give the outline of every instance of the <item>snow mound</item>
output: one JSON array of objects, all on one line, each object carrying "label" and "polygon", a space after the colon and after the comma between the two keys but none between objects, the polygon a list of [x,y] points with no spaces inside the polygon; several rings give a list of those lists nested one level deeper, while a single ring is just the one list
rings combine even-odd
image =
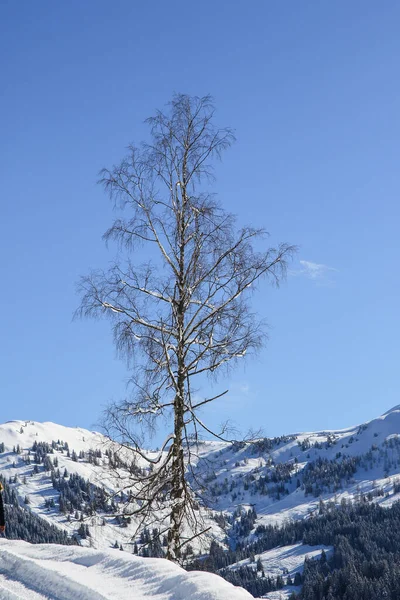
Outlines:
[{"label": "snow mound", "polygon": [[187,572],[178,566],[164,559],[141,558],[116,550],[96,550],[78,547],[62,546],[49,544],[33,545],[20,541],[0,540],[0,600],[174,600],[244,600],[254,598],[242,588],[235,587],[215,574],[201,572]]},{"label": "snow mound", "polygon": [[9,449],[18,444],[24,449],[31,448],[35,441],[46,442],[50,444],[54,441],[61,440],[67,443],[78,452],[82,450],[86,450],[99,447],[105,443],[105,438],[100,433],[77,427],[69,427],[50,422],[40,422],[15,420],[17,421],[9,421],[0,425],[0,439],[5,445]]}]

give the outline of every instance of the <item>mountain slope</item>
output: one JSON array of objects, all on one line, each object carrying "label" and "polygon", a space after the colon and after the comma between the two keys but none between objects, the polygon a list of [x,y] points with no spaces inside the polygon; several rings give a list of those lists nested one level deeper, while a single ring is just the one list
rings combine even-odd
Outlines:
[{"label": "mountain slope", "polygon": [[[365,424],[338,431],[326,431],[295,434],[272,439],[266,438],[252,443],[231,445],[221,442],[202,442],[199,447],[196,471],[204,480],[204,496],[211,512],[203,511],[207,515],[222,515],[224,519],[211,520],[213,538],[222,541],[227,537],[238,537],[233,524],[239,520],[243,508],[255,507],[256,517],[254,527],[273,523],[282,524],[285,520],[302,518],[319,509],[321,500],[333,499],[338,503],[344,498],[353,498],[362,493],[372,495],[374,501],[389,505],[398,498],[397,478],[400,474],[400,406]],[[60,497],[63,491],[55,488],[51,476],[55,467],[51,463],[48,471],[42,457],[51,446],[50,463],[55,462],[60,473],[60,480],[69,481],[73,472],[97,488],[104,488],[109,493],[117,492],[118,484],[110,473],[105,453],[109,444],[101,434],[80,428],[71,428],[51,423],[13,421],[0,426],[0,439],[4,452],[0,452],[0,473],[16,492],[22,505],[26,505],[33,512],[71,534],[78,529],[82,513],[90,527],[91,539],[85,543],[97,547],[108,547],[116,542],[133,546],[131,538],[134,524],[122,523],[115,519],[114,513],[123,510],[119,497],[114,498],[113,511],[99,510],[89,518],[83,509],[60,510]],[[34,448],[38,443],[49,445],[44,447],[37,463]]]},{"label": "mountain slope", "polygon": [[[196,476],[203,481],[202,497],[207,502],[200,509],[211,529],[208,539],[201,546],[194,544],[194,552],[207,551],[211,541],[218,543],[209,563],[211,570],[218,570],[230,563],[231,569],[248,576],[243,570],[244,565],[255,571],[258,557],[267,578],[272,578],[272,588],[265,583],[264,589],[275,589],[281,579],[303,569],[301,563],[306,555],[319,556],[321,545],[311,550],[297,544],[303,538],[287,539],[280,532],[276,533],[276,546],[287,544],[285,556],[297,557],[290,569],[281,556],[266,540],[266,528],[304,519],[324,513],[325,507],[340,506],[344,501],[356,499],[388,506],[400,498],[400,405],[369,422],[338,431],[329,430],[262,439],[249,443],[202,442],[196,450]],[[112,460],[109,442],[99,433],[47,423],[14,421],[0,426],[0,473],[23,507],[58,527],[81,544],[100,549],[115,547],[152,556],[162,556],[162,545],[151,530],[146,530],[134,539],[135,521],[123,516],[127,495],[119,489],[120,482],[114,477],[108,466]],[[218,555],[223,548],[230,548],[228,563]],[[290,587],[282,591],[269,593],[268,597],[275,598],[278,593],[288,596]],[[253,590],[256,582],[250,580],[247,588]],[[255,547],[259,548],[257,556],[251,556]]]}]

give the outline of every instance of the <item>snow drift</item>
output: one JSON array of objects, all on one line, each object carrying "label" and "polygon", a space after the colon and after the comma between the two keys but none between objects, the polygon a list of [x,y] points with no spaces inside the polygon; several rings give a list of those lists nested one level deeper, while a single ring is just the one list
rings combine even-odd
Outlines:
[{"label": "snow drift", "polygon": [[10,541],[2,539],[0,543],[0,600],[180,600],[244,600],[254,598],[242,588],[237,588],[216,575],[203,572],[188,572],[164,559],[141,558],[116,550],[96,550],[85,548],[46,544],[34,545],[21,541]]}]

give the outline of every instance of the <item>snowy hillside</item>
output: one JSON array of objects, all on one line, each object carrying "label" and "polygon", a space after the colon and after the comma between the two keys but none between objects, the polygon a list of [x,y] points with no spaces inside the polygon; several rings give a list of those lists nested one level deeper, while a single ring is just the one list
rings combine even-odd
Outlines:
[{"label": "snowy hillside", "polygon": [[338,431],[331,430],[290,435],[272,439],[263,439],[251,444],[239,444],[233,448],[224,444],[206,443],[201,453],[208,462],[209,486],[213,500],[211,504],[215,509],[232,512],[240,505],[255,506],[258,517],[257,523],[282,523],[289,518],[303,518],[318,507],[320,499],[334,498],[336,502],[362,493],[375,492],[378,501],[388,504],[399,498],[394,485],[400,475],[400,405],[368,423]]},{"label": "snowy hillside", "polygon": [[163,559],[140,558],[117,550],[109,550],[97,551],[89,549],[51,545],[32,545],[25,542],[0,540],[0,600],[180,600],[249,600],[253,597],[244,590],[233,586],[216,575],[205,573],[192,572],[188,573],[179,567]]},{"label": "snowy hillside", "polygon": [[[241,584],[246,579],[246,586],[255,596],[262,577],[262,594],[271,599],[289,597],[290,583],[296,571],[301,571],[305,556],[318,557],[323,545],[315,538],[313,548],[299,544],[299,530],[287,533],[287,524],[299,523],[349,500],[358,500],[387,507],[400,498],[400,405],[396,407],[368,423],[337,431],[329,430],[262,439],[249,443],[202,442],[193,453],[196,457],[196,477],[203,482],[202,497],[207,504],[200,507],[210,531],[202,547],[195,543],[189,559],[208,550],[213,542],[207,564],[198,561],[195,566],[220,573],[235,584]],[[37,515],[63,532],[71,542],[101,550],[113,547],[144,556],[163,556],[162,539],[158,539],[154,523],[135,537],[136,522],[124,513],[129,490],[123,489],[125,481],[116,479],[109,467],[115,459],[110,443],[99,433],[48,423],[14,421],[0,425],[0,474],[7,485],[8,502],[21,505],[26,514]],[[14,536],[41,542],[41,533],[29,538],[19,524],[20,532]],[[49,534],[45,541],[67,542],[56,540]],[[280,532],[270,526],[284,526]],[[162,515],[154,515],[156,520],[162,521]],[[220,553],[229,549],[229,556]]]},{"label": "snowy hillside", "polygon": [[[204,493],[212,514],[239,517],[240,509],[254,507],[257,515],[254,527],[274,523],[282,524],[288,519],[300,519],[318,509],[321,500],[351,498],[363,493],[373,495],[375,501],[388,505],[400,497],[396,484],[400,469],[400,405],[366,424],[338,431],[330,430],[290,435],[272,439],[266,438],[253,443],[231,445],[220,442],[204,442],[199,446],[197,470],[204,480]],[[14,421],[0,425],[0,444],[5,445],[0,453],[0,473],[14,488],[22,505],[26,505],[33,512],[71,533],[77,530],[79,522],[75,511],[59,511],[60,492],[55,489],[48,470],[41,464],[35,466],[35,444],[45,443],[53,447],[50,457],[67,481],[72,472],[111,494],[119,488],[109,473],[105,452],[110,445],[101,434],[83,429],[66,427],[52,423]],[[116,543],[132,546],[131,536],[133,525],[118,523],[114,517],[100,510],[87,519],[87,515],[83,515],[91,530],[90,546],[108,547]],[[212,520],[213,539],[224,540],[230,525]],[[118,511],[122,505],[116,497],[114,509]],[[103,457],[96,459],[96,452]],[[82,510],[78,510],[80,520]]]}]

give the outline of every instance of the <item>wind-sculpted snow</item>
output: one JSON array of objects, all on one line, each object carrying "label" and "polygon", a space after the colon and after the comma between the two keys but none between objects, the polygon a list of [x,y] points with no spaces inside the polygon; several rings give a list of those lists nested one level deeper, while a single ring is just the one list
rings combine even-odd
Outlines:
[{"label": "wind-sculpted snow", "polygon": [[115,550],[98,551],[90,549],[52,545],[31,545],[25,542],[0,540],[0,600],[212,600],[249,600],[254,597],[241,588],[236,588],[216,575],[201,572],[186,572],[178,566],[163,559],[140,558]]}]

